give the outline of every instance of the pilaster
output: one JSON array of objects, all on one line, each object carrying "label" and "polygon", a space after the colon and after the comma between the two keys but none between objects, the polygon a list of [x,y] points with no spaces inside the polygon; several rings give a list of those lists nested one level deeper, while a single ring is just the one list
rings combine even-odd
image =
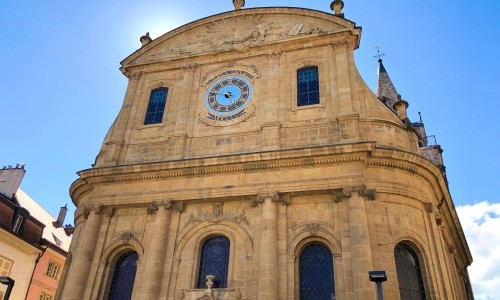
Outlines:
[{"label": "pilaster", "polygon": [[164,255],[168,239],[169,223],[171,219],[171,202],[158,203],[154,202],[148,206],[148,214],[154,216],[154,223],[149,227],[147,236],[148,240],[148,244],[146,258],[143,271],[144,277],[141,298],[155,300],[160,298],[159,294],[160,292],[164,262]]},{"label": "pilaster", "polygon": [[71,269],[65,285],[64,292],[61,296],[61,299],[76,300],[80,300],[84,294],[86,286],[86,284],[94,254],[95,244],[101,221],[101,206],[88,206],[84,208],[84,217],[86,220],[84,224],[80,224],[80,226],[84,225],[84,227],[79,247],[75,249],[74,258],[71,264]]},{"label": "pilaster", "polygon": [[372,254],[366,213],[365,200],[374,200],[376,196],[375,190],[367,189],[366,186],[359,186],[357,187],[343,188],[333,191],[334,201],[338,202],[346,200],[348,207],[348,221],[352,276],[353,288],[353,299],[358,300],[371,299],[375,299],[375,291],[372,284],[368,279],[368,272],[373,269]]},{"label": "pilaster", "polygon": [[260,247],[260,255],[259,264],[260,268],[258,294],[258,300],[274,300],[278,299],[278,234],[277,230],[278,224],[278,213],[277,204],[279,200],[279,193],[267,193],[257,195],[258,202],[262,203],[262,217]]}]

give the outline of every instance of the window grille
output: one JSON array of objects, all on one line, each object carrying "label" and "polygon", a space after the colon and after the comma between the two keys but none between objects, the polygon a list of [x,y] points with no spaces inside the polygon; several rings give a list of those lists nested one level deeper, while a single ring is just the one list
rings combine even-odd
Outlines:
[{"label": "window grille", "polygon": [[311,67],[307,67],[297,70],[297,106],[304,106],[316,104],[320,104],[319,89],[319,84],[318,67],[315,66]]},{"label": "window grille", "polygon": [[309,244],[303,251],[300,256],[299,262],[300,282],[300,300],[330,300],[335,299],[334,274],[333,269],[333,256],[329,249],[322,245],[318,244]]},{"label": "window grille", "polygon": [[409,246],[405,244],[398,244],[395,248],[395,258],[397,275],[400,294],[400,298],[403,300],[426,300],[421,270],[418,257],[413,249]]},{"label": "window grille", "polygon": [[167,88],[159,88],[152,91],[151,94],[146,114],[144,124],[145,125],[162,123],[168,91]]},{"label": "window grille", "polygon": [[204,242],[200,260],[200,265],[197,288],[206,288],[206,275],[214,275],[214,288],[227,288],[227,280],[230,244],[229,239],[223,236],[218,236],[210,238]]},{"label": "window grille", "polygon": [[108,300],[124,300],[131,299],[137,269],[137,265],[138,255],[136,252],[128,252],[121,256],[116,263],[114,270],[113,277],[110,289]]}]

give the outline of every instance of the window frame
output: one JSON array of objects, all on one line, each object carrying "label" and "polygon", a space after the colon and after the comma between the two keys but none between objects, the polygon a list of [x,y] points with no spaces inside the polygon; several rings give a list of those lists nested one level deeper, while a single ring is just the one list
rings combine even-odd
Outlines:
[{"label": "window frame", "polygon": [[[297,113],[304,110],[317,109],[324,109],[326,106],[326,96],[336,98],[337,96],[332,93],[329,85],[330,75],[322,58],[316,58],[301,58],[291,63],[287,71],[291,83],[290,98],[290,106],[291,111]],[[308,68],[309,67],[318,67],[319,100],[319,103],[310,105],[298,106],[298,85],[297,74],[300,69]]]},{"label": "window frame", "polygon": [[[296,69],[296,79],[295,77],[296,83],[295,82],[296,87],[295,94],[296,98],[296,102],[295,104],[297,108],[316,106],[321,104],[321,94],[320,81],[321,83],[320,77],[321,79],[319,67],[318,65],[307,65],[300,68]],[[300,78],[301,72],[307,71],[308,70],[315,70],[317,78],[316,85],[317,83],[317,90],[313,90],[312,93],[310,90],[304,91],[302,91],[302,94],[308,94],[317,93],[317,98],[317,103],[302,104],[302,105],[299,104],[300,100],[301,91],[300,84]]]},{"label": "window frame", "polygon": [[136,264],[136,268],[132,288],[131,295],[131,299],[135,298],[134,297],[134,290],[136,286],[135,282],[137,279],[137,274],[140,266],[139,264],[141,256],[135,249],[126,248],[122,251],[118,252],[114,257],[113,262],[111,266],[108,270],[108,279],[106,283],[105,295],[105,299],[110,299],[111,294],[112,292],[113,282],[117,265],[120,260],[126,255],[131,255],[135,253],[137,257],[135,262]]},{"label": "window frame", "polygon": [[[166,113],[168,109],[169,100],[171,92],[171,88],[170,86],[166,86],[160,85],[161,86],[152,87],[150,90],[149,97],[147,101],[145,101],[146,103],[143,116],[142,125],[147,127],[152,126],[157,126],[163,124],[166,118]],[[165,90],[166,90],[166,93],[164,101],[163,110],[161,118],[162,119],[158,122],[150,123],[146,123],[148,116],[149,113],[153,113],[149,111],[154,91]],[[155,114],[159,113],[156,110]]]},{"label": "window frame", "polygon": [[56,279],[58,279],[57,278],[59,274],[60,265],[55,262],[51,260],[48,263],[47,268],[47,272],[46,270],[45,275],[51,278]]},{"label": "window frame", "polygon": [[[225,260],[226,267],[225,274],[225,279],[222,286],[213,288],[223,289],[228,288],[229,284],[230,273],[231,257],[232,255],[231,238],[223,234],[218,234],[214,235],[210,235],[201,241],[198,253],[198,268],[196,273],[195,282],[195,289],[206,289],[206,278],[201,279],[202,273],[204,270],[202,265],[204,264],[204,249],[208,242],[214,239],[219,238],[224,238],[227,243],[227,249]],[[203,284],[200,288],[200,280],[203,280]]]},{"label": "window frame", "polygon": [[335,284],[335,280],[336,276],[335,271],[336,271],[335,264],[335,257],[334,253],[330,247],[326,244],[320,241],[315,240],[311,240],[310,242],[304,243],[297,255],[297,288],[296,286],[297,293],[297,297],[301,299],[302,285],[301,287],[302,271],[301,264],[302,256],[306,250],[310,247],[315,245],[323,247],[324,249],[328,251],[331,257],[331,270],[333,282],[332,288],[335,297],[337,294],[337,292]]},{"label": "window frame", "polygon": [[429,286],[427,283],[427,276],[426,276],[424,260],[420,248],[407,241],[402,241],[397,243],[394,247],[393,255],[394,261],[394,268],[396,275],[398,291],[398,294],[401,298],[401,294],[399,282],[399,275],[397,267],[396,254],[396,250],[398,246],[402,246],[417,260],[420,278],[417,278],[420,282],[424,300],[429,299]]}]

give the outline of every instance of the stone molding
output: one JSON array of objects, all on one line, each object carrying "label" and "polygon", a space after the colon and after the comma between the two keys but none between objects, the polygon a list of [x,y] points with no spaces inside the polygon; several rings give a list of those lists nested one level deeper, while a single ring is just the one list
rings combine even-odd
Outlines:
[{"label": "stone molding", "polygon": [[376,190],[374,189],[369,189],[364,185],[359,185],[361,186],[348,187],[344,187],[332,190],[333,201],[337,203],[342,202],[346,200],[352,196],[352,193],[356,192],[362,197],[366,200],[371,201],[375,200],[376,198]]}]

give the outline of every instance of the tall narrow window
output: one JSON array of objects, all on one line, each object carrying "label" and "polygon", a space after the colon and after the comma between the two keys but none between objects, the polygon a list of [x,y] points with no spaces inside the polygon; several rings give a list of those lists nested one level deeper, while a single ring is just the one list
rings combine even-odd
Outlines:
[{"label": "tall narrow window", "polygon": [[109,294],[108,300],[124,300],[131,299],[136,274],[138,254],[135,252],[128,252],[121,256],[116,263],[115,267],[112,281]]},{"label": "tall narrow window", "polygon": [[48,267],[46,273],[47,276],[51,277],[56,279],[58,274],[59,269],[59,265],[51,261],[49,261]]},{"label": "tall narrow window", "polygon": [[397,275],[401,299],[426,300],[421,270],[418,258],[414,250],[408,245],[400,243],[395,248],[395,258]]},{"label": "tall narrow window", "polygon": [[168,92],[168,88],[157,88],[151,92],[151,94],[145,118],[144,125],[161,123],[163,119],[163,116]]},{"label": "tall narrow window", "polygon": [[198,279],[197,288],[206,288],[206,275],[214,275],[214,288],[227,288],[227,280],[230,244],[229,239],[223,236],[217,236],[208,239],[204,242],[201,253],[199,274]]},{"label": "tall narrow window", "polygon": [[300,256],[299,262],[300,298],[302,300],[330,300],[335,299],[334,274],[333,269],[333,256],[329,249],[320,244],[309,244],[303,251]]},{"label": "tall narrow window", "polygon": [[320,100],[319,93],[319,86],[318,67],[314,66],[310,67],[307,67],[297,70],[297,106],[304,106],[316,104],[319,104]]}]

